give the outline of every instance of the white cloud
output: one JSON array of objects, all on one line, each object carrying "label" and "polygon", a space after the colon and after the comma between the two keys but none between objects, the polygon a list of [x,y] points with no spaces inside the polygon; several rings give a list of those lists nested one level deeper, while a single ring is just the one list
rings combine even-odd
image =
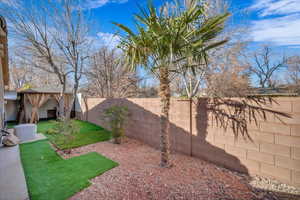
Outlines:
[{"label": "white cloud", "polygon": [[0,3],[2,3],[8,6],[13,7],[18,7],[19,6],[19,2],[16,0],[0,0]]},{"label": "white cloud", "polygon": [[289,46],[289,48],[294,49],[300,49],[300,45],[295,45],[297,46]]},{"label": "white cloud", "polygon": [[125,3],[129,0],[84,0],[83,3],[83,7],[87,9],[93,9],[98,8],[110,3]]},{"label": "white cloud", "polygon": [[114,34],[102,32],[98,32],[100,33],[97,33],[96,44],[97,42],[99,46],[106,46],[112,49],[117,47],[118,43],[119,45],[120,40],[119,36],[118,36]]},{"label": "white cloud", "polygon": [[276,45],[283,46],[299,46],[300,44],[300,0],[256,0],[256,1],[250,8],[250,9],[258,12],[259,19],[251,22],[251,36],[255,42],[270,42]]},{"label": "white cloud", "polygon": [[256,2],[250,8],[250,9],[259,11],[259,16],[263,17],[273,15],[285,15],[300,12],[300,1],[298,0],[256,0]]},{"label": "white cloud", "polygon": [[[80,5],[83,9],[93,9],[101,7],[107,4],[114,3],[119,4],[128,2],[128,0],[83,0]],[[14,7],[18,7],[19,6],[21,2],[26,2],[26,0],[0,0],[0,4],[4,4],[8,6]],[[61,0],[56,0],[59,1]]]},{"label": "white cloud", "polygon": [[293,15],[287,16],[270,19],[259,20],[255,21],[252,22],[252,31],[251,36],[253,37],[254,41],[261,42],[273,42],[278,45],[300,45],[300,14],[295,14]]}]

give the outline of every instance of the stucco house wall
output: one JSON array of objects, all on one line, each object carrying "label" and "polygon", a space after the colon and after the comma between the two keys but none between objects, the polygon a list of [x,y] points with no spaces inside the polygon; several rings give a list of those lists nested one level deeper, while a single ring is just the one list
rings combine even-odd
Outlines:
[{"label": "stucco house wall", "polygon": [[5,104],[5,120],[8,121],[16,121],[17,117],[17,110],[18,104],[17,104],[18,102],[14,100],[7,100]]}]

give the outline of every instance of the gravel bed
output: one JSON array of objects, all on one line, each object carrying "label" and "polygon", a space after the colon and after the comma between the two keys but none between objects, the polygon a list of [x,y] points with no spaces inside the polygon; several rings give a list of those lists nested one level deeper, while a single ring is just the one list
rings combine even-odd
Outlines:
[{"label": "gravel bed", "polygon": [[287,186],[285,187],[279,184],[276,191],[284,192],[285,197],[277,193],[269,191],[273,182],[261,181],[266,179],[254,178],[252,182],[248,176],[242,174],[236,173],[200,159],[178,154],[172,154],[171,159],[173,166],[167,169],[158,167],[160,155],[159,151],[152,148],[138,141],[128,138],[120,145],[116,145],[109,142],[102,142],[74,149],[70,155],[65,155],[66,158],[76,156],[90,152],[95,151],[119,163],[119,166],[91,180],[92,185],[70,198],[72,200],[108,200],[159,200],[157,199],[176,200],[186,199],[197,200],[259,200],[300,199],[300,196],[289,194],[287,196],[286,192],[291,192],[295,194],[300,194],[292,190]]},{"label": "gravel bed", "polygon": [[286,193],[297,196],[299,194],[298,199],[300,199],[300,189],[289,185],[285,184],[273,179],[263,177],[255,176],[253,176],[249,184],[253,187],[258,189],[276,192],[281,193]]}]

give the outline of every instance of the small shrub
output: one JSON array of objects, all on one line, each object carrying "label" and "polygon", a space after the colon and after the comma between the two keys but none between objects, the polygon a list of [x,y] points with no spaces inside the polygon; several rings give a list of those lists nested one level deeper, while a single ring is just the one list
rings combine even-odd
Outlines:
[{"label": "small shrub", "polygon": [[46,133],[46,134],[53,135],[60,133],[56,130],[57,129],[51,128],[47,130]]},{"label": "small shrub", "polygon": [[80,127],[76,124],[75,120],[65,119],[67,118],[63,118],[55,122],[55,127],[53,131],[54,132],[58,133],[56,134],[54,134],[54,144],[55,142],[58,146],[61,145],[65,145],[67,146],[73,142],[74,138],[74,134],[78,133],[80,131]]},{"label": "small shrub", "polygon": [[124,125],[129,115],[129,112],[127,107],[123,106],[113,106],[105,110],[104,115],[105,113],[105,118],[107,119],[110,126],[112,132],[112,136],[114,140],[114,143],[119,144],[121,143],[121,138],[124,134]]}]

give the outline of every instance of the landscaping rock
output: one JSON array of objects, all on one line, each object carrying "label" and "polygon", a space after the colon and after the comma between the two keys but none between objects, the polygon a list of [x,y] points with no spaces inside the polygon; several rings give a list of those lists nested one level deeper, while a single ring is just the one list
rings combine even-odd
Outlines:
[{"label": "landscaping rock", "polygon": [[[92,199],[97,200],[110,199],[121,200],[131,200],[135,199],[144,200],[157,200],[161,199],[172,200],[182,199],[187,200],[278,200],[282,198],[276,191],[272,191],[271,188],[259,189],[250,185],[251,177],[228,170],[197,158],[187,156],[179,154],[171,154],[172,168],[159,168],[160,152],[138,141],[131,139],[125,139],[121,145],[116,145],[109,142],[102,142],[75,149],[70,155],[66,155],[66,157],[71,157],[80,155],[88,152],[95,151],[119,163],[119,166],[93,179],[91,186],[73,196],[70,200],[88,200]],[[287,199],[300,199],[296,194],[288,194]]]},{"label": "landscaping rock", "polygon": [[9,134],[8,137],[7,135],[3,141],[3,144],[6,146],[14,146],[20,143],[20,139],[13,134]]}]

